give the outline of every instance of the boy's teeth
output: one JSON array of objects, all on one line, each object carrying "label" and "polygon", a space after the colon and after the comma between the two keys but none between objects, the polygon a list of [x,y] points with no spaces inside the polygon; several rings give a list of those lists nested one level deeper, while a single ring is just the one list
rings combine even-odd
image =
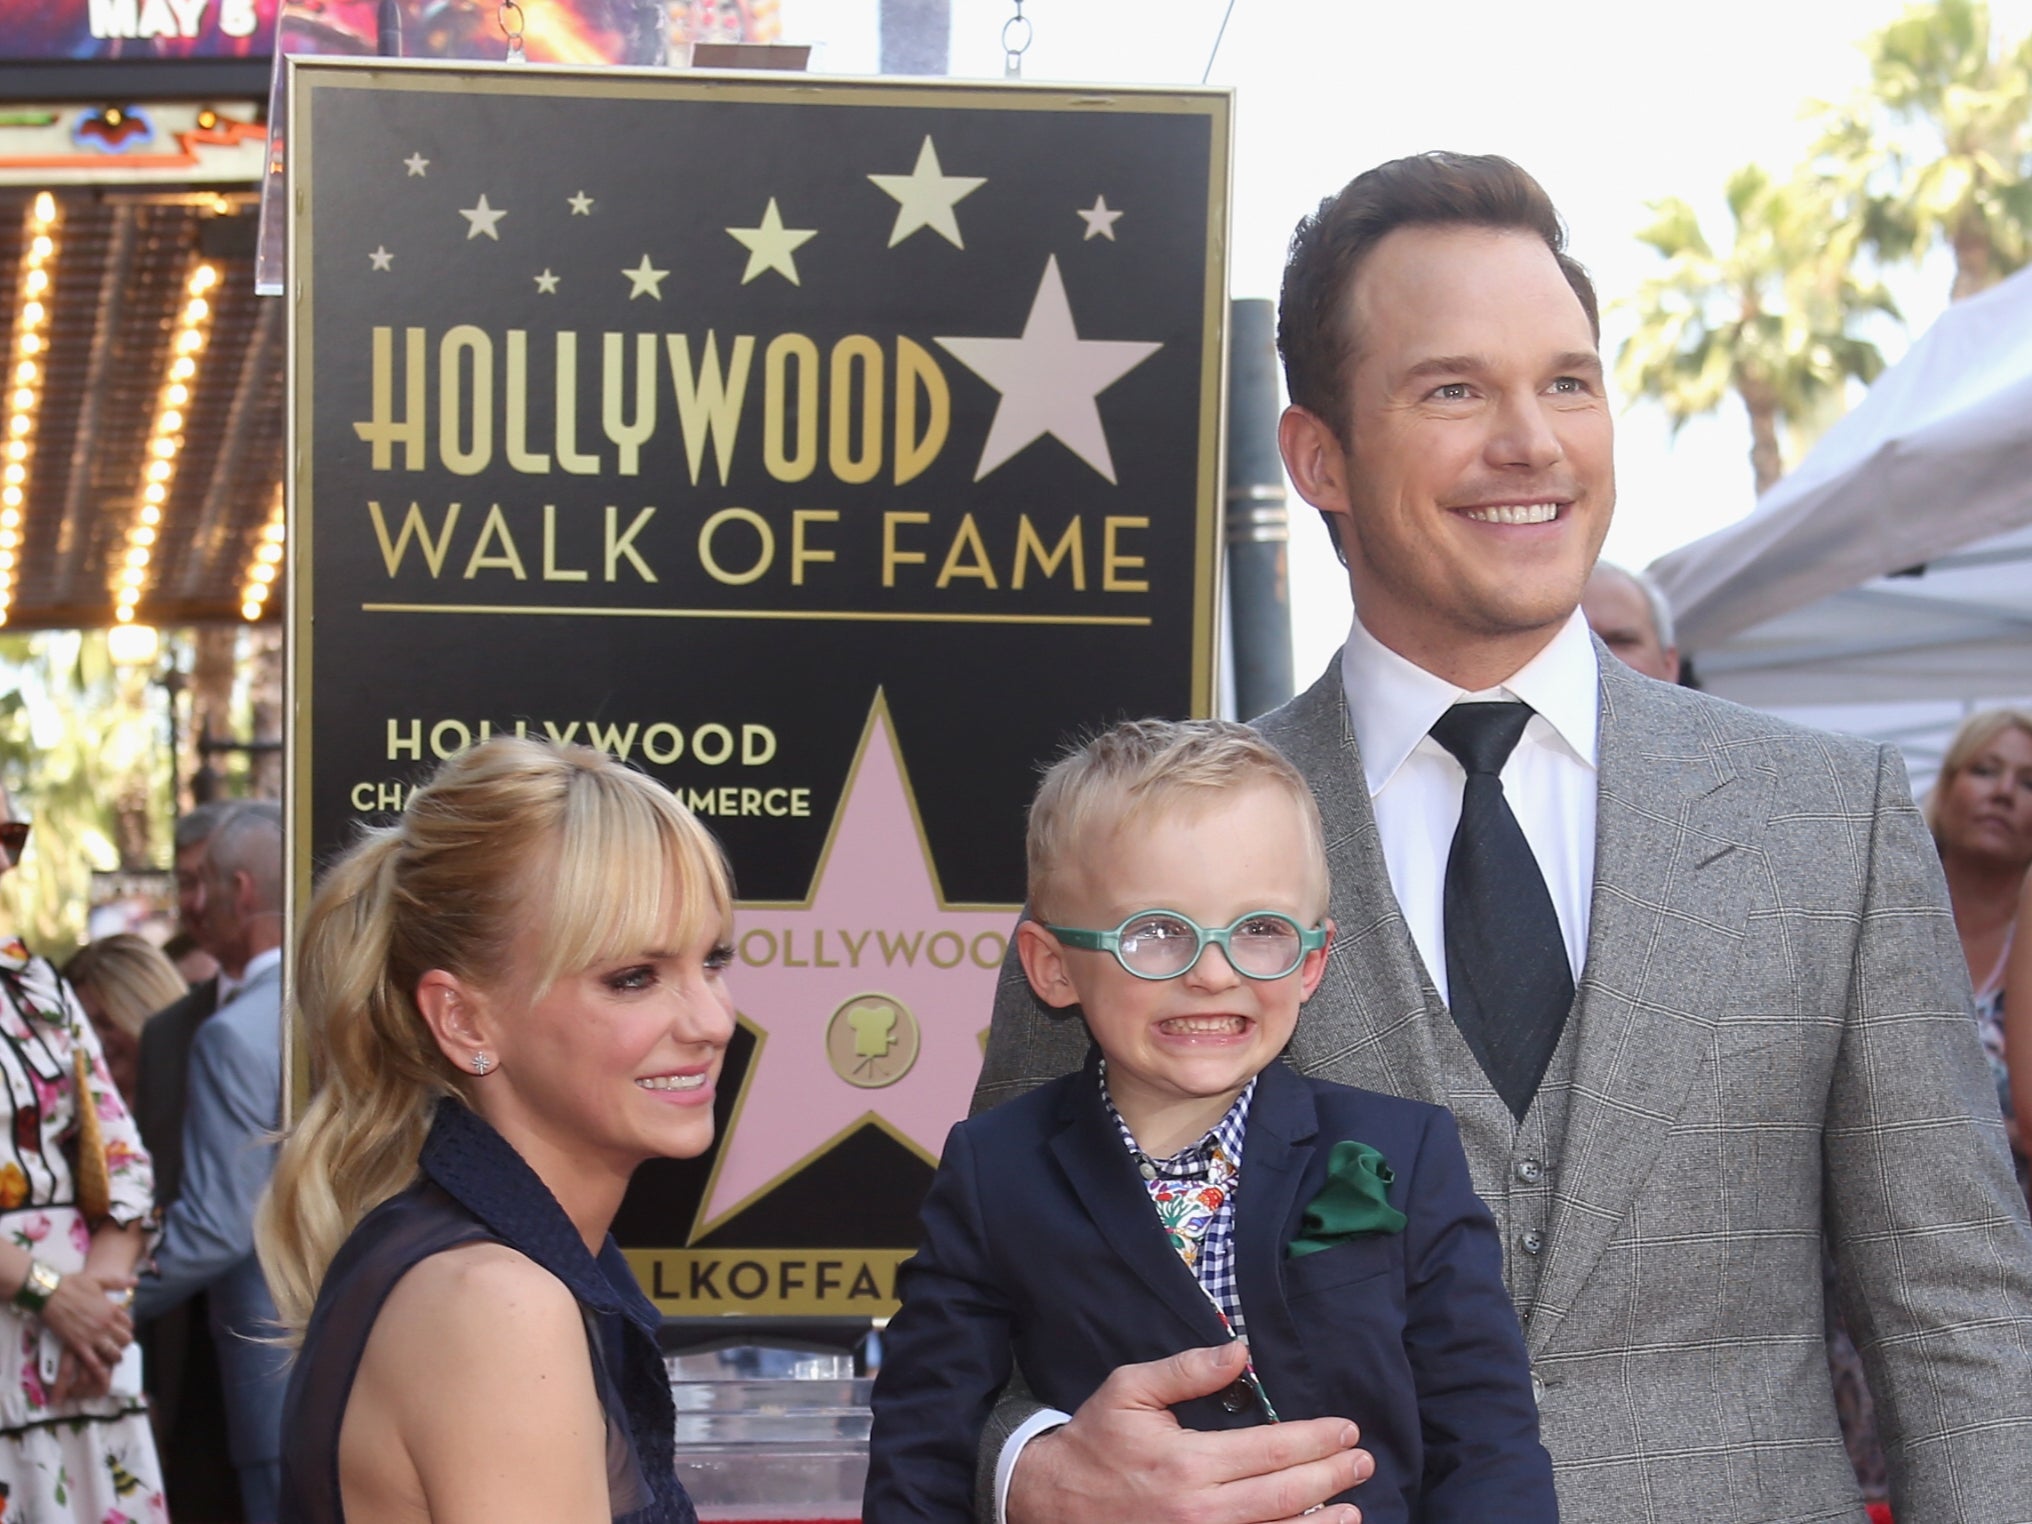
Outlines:
[{"label": "boy's teeth", "polygon": [[1240,1032],[1244,1026],[1243,1019],[1237,1016],[1213,1016],[1193,1018],[1171,1018],[1162,1022],[1161,1027],[1166,1031],[1178,1035],[1231,1034]]},{"label": "boy's teeth", "polygon": [[703,1074],[662,1076],[635,1080],[637,1085],[647,1089],[663,1091],[677,1091],[697,1089],[704,1086],[707,1076]]},{"label": "boy's teeth", "polygon": [[1475,521],[1515,525],[1545,523],[1557,517],[1558,507],[1557,503],[1548,502],[1524,505],[1509,505],[1465,510],[1465,516]]}]

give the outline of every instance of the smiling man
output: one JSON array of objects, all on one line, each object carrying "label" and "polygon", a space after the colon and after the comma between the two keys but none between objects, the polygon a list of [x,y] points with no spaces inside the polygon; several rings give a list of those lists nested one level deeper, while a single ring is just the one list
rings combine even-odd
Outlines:
[{"label": "smiling man", "polygon": [[[1593,293],[1540,186],[1507,160],[1433,153],[1365,173],[1298,228],[1287,267],[1279,334],[1292,398],[1279,435],[1291,480],[1331,525],[1356,604],[1347,645],[1310,690],[1259,723],[1311,782],[1324,818],[1340,937],[1290,1050],[1303,1072],[1447,1105],[1458,1119],[1477,1189],[1495,1213],[1567,1524],[1860,1520],[1822,1353],[1821,1235],[1845,1269],[1840,1295],[1879,1394],[1898,1518],[1929,1524],[1998,1524],[2023,1518],[2032,1487],[2032,1246],[1968,1014],[1969,990],[1935,857],[1892,749],[1809,731],[1636,675],[1592,639],[1578,605],[1614,508],[1612,437]],[[1295,1517],[1365,1466],[1326,1420],[1214,1437],[1179,1435],[1166,1409],[1234,1378],[1215,1351],[1184,1351],[1170,1362],[1122,1368],[1069,1419],[1006,1400],[984,1440],[979,1505],[1018,1524],[1242,1524]],[[978,1101],[995,1101],[1078,1064],[1078,1035],[1040,1013],[1018,977],[1003,984]]]}]

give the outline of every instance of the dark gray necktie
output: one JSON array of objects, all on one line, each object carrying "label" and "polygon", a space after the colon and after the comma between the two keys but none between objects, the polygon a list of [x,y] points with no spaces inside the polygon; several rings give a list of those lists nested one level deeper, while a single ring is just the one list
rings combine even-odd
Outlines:
[{"label": "dark gray necktie", "polygon": [[1520,702],[1472,702],[1453,705],[1431,729],[1432,736],[1461,763],[1467,774],[1460,819],[1450,849],[1444,885],[1444,940],[1451,1015],[1482,1069],[1516,1118],[1524,1118],[1554,1051],[1575,994],[1562,931],[1541,870],[1506,799],[1499,773],[1535,711]]}]

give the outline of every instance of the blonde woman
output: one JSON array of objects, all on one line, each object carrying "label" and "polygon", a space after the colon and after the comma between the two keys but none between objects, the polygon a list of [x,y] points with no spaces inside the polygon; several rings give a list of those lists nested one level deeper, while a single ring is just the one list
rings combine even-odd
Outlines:
[{"label": "blonde woman", "polygon": [[1944,753],[1939,776],[1925,803],[1925,814],[1937,844],[1974,993],[1979,1033],[1989,1056],[2022,1181],[2026,1179],[2027,1141],[2014,1117],[2007,1061],[2007,994],[2015,937],[2028,870],[2032,870],[2032,712],[2000,707],[1976,713],[1963,722]]},{"label": "blonde woman", "polygon": [[63,970],[99,1040],[110,1075],[131,1111],[137,1090],[141,1032],[149,1017],[185,996],[189,989],[173,963],[145,937],[130,933],[118,933],[91,942],[72,956]]},{"label": "blonde woman", "polygon": [[501,739],[451,760],[392,827],[369,836],[329,873],[305,918],[296,993],[320,1089],[283,1149],[261,1224],[261,1254],[284,1321],[303,1339],[284,1412],[283,1524],[378,1520],[552,1524],[694,1519],[672,1461],[673,1410],[655,1336],[659,1320],[607,1233],[633,1169],[646,1158],[697,1156],[713,1139],[713,1094],[734,1016],[724,981],[732,909],[725,866],[710,835],[657,783],[589,750]]},{"label": "blonde woman", "polygon": [[[2021,1184],[2026,1190],[2028,1208],[2032,1208],[2032,1129],[2032,999],[2022,995],[2016,1004],[2004,1008],[2004,1052],[2007,1088],[2012,1102],[2011,1114],[2018,1119],[2013,1139]],[[2017,923],[2006,963],[2006,986],[2032,992],[2032,893],[2021,894]]]}]

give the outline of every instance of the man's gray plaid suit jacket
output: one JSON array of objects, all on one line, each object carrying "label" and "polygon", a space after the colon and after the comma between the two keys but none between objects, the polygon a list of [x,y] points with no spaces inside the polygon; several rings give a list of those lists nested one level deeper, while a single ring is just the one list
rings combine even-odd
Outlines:
[{"label": "man's gray plaid suit jacket", "polygon": [[[1323,984],[1303,1014],[1290,1055],[1303,1072],[1453,1107],[1478,1186],[1505,1230],[1508,1278],[1523,1322],[1566,1524],[1799,1524],[1863,1519],[1834,1416],[1823,1346],[1820,1238],[1825,1227],[1842,1268],[1842,1300],[1876,1392],[1900,1524],[2021,1524],[2032,1519],[2032,1242],[1968,1006],[1968,984],[1935,853],[1892,749],[1804,729],[1632,673],[1598,647],[1601,675],[1597,856],[1587,956],[1561,1051],[1525,1124],[1514,1125],[1451,1026],[1392,894],[1335,661],[1314,687],[1257,724],[1309,778],[1324,816],[1338,935]],[[1078,1022],[1048,1019],[1015,970],[1002,986],[976,1108],[1075,1066],[1086,1043]],[[1005,1402],[982,1447],[986,1473],[1020,1405]]]}]

